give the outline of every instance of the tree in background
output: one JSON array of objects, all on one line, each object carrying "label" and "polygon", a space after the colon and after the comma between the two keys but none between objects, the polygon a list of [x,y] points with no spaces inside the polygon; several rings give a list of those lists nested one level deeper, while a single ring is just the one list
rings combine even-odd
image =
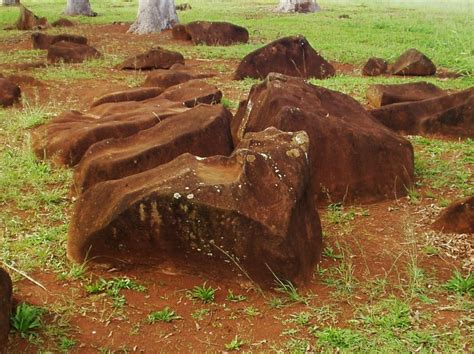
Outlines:
[{"label": "tree in background", "polygon": [[72,16],[82,15],[85,16],[95,16],[98,14],[94,12],[93,13],[89,0],[67,0],[67,3],[66,8],[64,12],[65,15]]},{"label": "tree in background", "polygon": [[280,0],[280,3],[276,11],[283,12],[305,12],[303,13],[311,12],[315,12],[320,10],[319,5],[313,0]]},{"label": "tree in background", "polygon": [[179,22],[177,15],[175,1],[173,0],[139,0],[139,7],[136,20],[129,30],[129,32],[140,34],[159,32],[165,29],[171,28]]}]

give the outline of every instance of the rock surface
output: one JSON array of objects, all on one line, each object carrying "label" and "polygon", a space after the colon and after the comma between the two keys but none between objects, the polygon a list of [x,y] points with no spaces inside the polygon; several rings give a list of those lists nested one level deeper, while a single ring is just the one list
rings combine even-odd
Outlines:
[{"label": "rock surface", "polygon": [[392,66],[392,72],[394,75],[411,76],[430,76],[435,75],[437,70],[436,67],[431,60],[418,50],[414,49],[409,49],[400,56]]},{"label": "rock surface", "polygon": [[19,101],[21,95],[21,91],[20,87],[15,84],[8,79],[0,77],[0,107],[6,107],[10,106]]},{"label": "rock surface", "polygon": [[380,58],[373,57],[368,59],[362,70],[363,75],[368,76],[379,76],[384,74],[387,73],[388,68],[388,64],[387,61],[381,58]]},{"label": "rock surface", "polygon": [[236,115],[232,122],[232,134],[236,145],[247,132],[260,131],[268,127],[273,126],[284,131],[306,131],[310,137],[311,145],[309,152],[312,170],[312,187],[320,202],[325,202],[329,197],[332,202],[345,201],[372,202],[406,194],[406,188],[413,183],[414,164],[413,149],[409,141],[390,131],[373,119],[357,101],[344,94],[308,84],[301,79],[271,73],[264,82],[253,87],[247,100],[242,102]]},{"label": "rock surface", "polygon": [[31,35],[34,50],[35,49],[40,49],[47,50],[51,45],[61,41],[74,43],[86,45],[88,41],[86,37],[75,35],[68,34],[52,35],[48,35],[40,32],[36,32]]},{"label": "rock surface", "polygon": [[80,160],[89,147],[100,141],[113,138],[124,138],[135,134],[142,130],[150,128],[168,117],[184,112],[201,103],[209,104],[220,102],[222,94],[218,89],[204,82],[192,81],[185,84],[171,87],[160,95],[140,102],[132,101],[106,103],[93,107],[87,115],[76,111],[66,112],[48,123],[33,130],[32,135],[32,146],[38,158],[49,159],[56,165],[75,166]]},{"label": "rock surface", "polygon": [[35,30],[47,28],[49,25],[47,19],[43,17],[38,17],[32,12],[24,6],[20,4],[20,15],[16,23],[15,27],[19,30]]},{"label": "rock surface", "polygon": [[241,62],[234,75],[235,79],[239,80],[247,77],[259,79],[265,79],[269,73],[274,72],[292,76],[307,78],[313,77],[318,79],[322,79],[335,75],[335,68],[314,50],[304,36],[295,36],[293,37],[288,37],[277,40],[247,55]]},{"label": "rock surface", "polygon": [[100,58],[102,54],[94,48],[88,45],[81,44],[65,41],[61,41],[53,44],[48,48],[48,53],[47,57],[49,62],[54,63],[62,62],[69,63],[81,63],[87,59]]},{"label": "rock surface", "polygon": [[152,49],[147,52],[128,59],[121,64],[116,67],[120,70],[143,70],[164,69],[168,69],[177,63],[184,64],[184,58],[179,52],[170,51],[160,47]]},{"label": "rock surface", "polygon": [[471,196],[453,203],[444,210],[442,212],[433,225],[433,228],[440,231],[448,233],[455,233],[459,234],[474,233],[474,196]]},{"label": "rock surface", "polygon": [[474,138],[474,87],[457,93],[437,97],[421,101],[400,103],[384,106],[380,108],[369,111],[376,119],[389,128],[397,132],[410,135],[440,135],[457,138]]},{"label": "rock surface", "polygon": [[51,24],[54,27],[72,27],[74,26],[74,22],[71,21],[71,20],[63,18],[62,18],[55,21]]},{"label": "rock surface", "polygon": [[96,100],[91,104],[91,107],[95,107],[107,103],[113,103],[131,101],[142,101],[158,96],[163,93],[164,90],[162,88],[154,87],[148,87],[146,88],[138,88],[115,92],[102,96]]},{"label": "rock surface", "polygon": [[173,38],[181,40],[191,40],[196,45],[207,45],[211,46],[216,45],[223,46],[227,46],[239,43],[247,43],[249,39],[249,32],[243,27],[226,22],[197,21],[182,25],[174,26],[172,32]]},{"label": "rock surface", "polygon": [[368,89],[366,95],[369,102],[373,107],[379,107],[394,103],[417,101],[419,101],[444,95],[447,93],[435,85],[425,82],[417,82],[415,83],[384,85],[371,85]]},{"label": "rock surface", "polygon": [[168,162],[182,154],[187,152],[197,156],[204,157],[216,155],[231,155],[233,148],[232,139],[230,131],[230,121],[233,115],[220,105],[200,105],[186,112],[169,118],[149,129],[144,130],[127,138],[105,140],[90,147],[77,167],[75,173],[75,186],[79,191],[83,191],[100,182],[118,179],[146,171]]},{"label": "rock surface", "polygon": [[178,85],[186,82],[191,80],[208,78],[216,75],[209,73],[200,73],[192,68],[185,66],[181,64],[174,64],[170,69],[166,70],[155,70],[148,74],[145,81],[143,86],[148,87],[159,87],[163,89],[166,89],[172,86]]},{"label": "rock surface", "polygon": [[10,330],[10,320],[12,309],[12,283],[9,274],[4,270],[0,267],[0,352],[3,353],[3,349],[7,346],[8,335]]},{"label": "rock surface", "polygon": [[149,171],[118,180],[99,183],[85,192],[79,199],[70,225],[68,243],[68,256],[75,261],[82,262],[88,257],[98,261],[108,262],[112,259],[124,259],[143,264],[156,263],[168,258],[181,260],[199,266],[203,260],[213,259],[218,267],[226,267],[230,256],[256,281],[263,284],[274,284],[274,278],[268,268],[280,277],[295,282],[310,280],[315,265],[321,254],[321,231],[318,214],[308,189],[309,175],[309,163],[306,153],[308,149],[308,137],[305,132],[283,133],[272,128],[259,133],[247,135],[230,157],[220,156],[201,158],[188,154],[184,154],[170,162]]}]

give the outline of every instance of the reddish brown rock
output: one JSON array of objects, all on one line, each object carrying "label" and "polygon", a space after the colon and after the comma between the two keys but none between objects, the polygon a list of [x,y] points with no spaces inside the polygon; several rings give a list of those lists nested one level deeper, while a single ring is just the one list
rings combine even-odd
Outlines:
[{"label": "reddish brown rock", "polygon": [[248,100],[241,102],[239,109],[232,122],[232,131],[235,145],[248,132],[260,131],[268,127],[273,126],[284,131],[306,131],[310,137],[311,145],[309,155],[312,166],[312,187],[321,203],[329,198],[332,202],[345,201],[372,202],[406,194],[406,189],[413,184],[414,162],[413,149],[409,141],[392,132],[374,120],[357,101],[344,94],[308,84],[301,79],[271,73],[262,84],[255,85],[250,92]]},{"label": "reddish brown rock", "polygon": [[368,100],[371,105],[378,108],[379,107],[394,103],[417,101],[419,101],[444,95],[447,93],[435,85],[425,82],[417,82],[415,83],[384,85],[371,85],[368,89],[366,95]]},{"label": "reddish brown rock", "polygon": [[61,41],[51,45],[48,50],[48,54],[47,59],[52,63],[64,62],[67,63],[81,63],[87,59],[100,58],[102,54],[94,48],[90,46],[71,42]]},{"label": "reddish brown rock", "polygon": [[150,128],[162,120],[187,110],[182,104],[174,102],[162,100],[161,104],[151,105],[144,105],[140,108],[130,111],[108,115],[102,118],[96,116],[83,114],[76,111],[66,112],[45,125],[36,128],[32,133],[32,143],[33,149],[38,158],[51,160],[56,165],[75,166],[80,160],[89,147],[97,142],[112,138],[121,138],[133,135],[142,130]]},{"label": "reddish brown rock", "polygon": [[120,70],[143,70],[164,69],[168,69],[175,64],[178,63],[184,64],[184,58],[179,52],[170,51],[160,47],[156,47],[158,48],[152,49],[147,52],[128,59],[121,64],[116,67]]},{"label": "reddish brown rock", "polygon": [[363,75],[368,76],[378,76],[387,73],[388,68],[388,64],[387,61],[381,58],[372,57],[367,61],[362,70]]},{"label": "reddish brown rock", "polygon": [[156,70],[147,75],[146,79],[143,86],[148,87],[160,87],[164,89],[187,82],[188,81],[196,79],[202,79],[207,78],[215,76],[210,73],[198,73],[189,68],[182,66],[174,66],[168,70]]},{"label": "reddish brown rock", "polygon": [[206,105],[200,105],[184,113],[169,118],[151,128],[140,132],[127,138],[106,140],[95,144],[90,147],[77,167],[75,173],[75,188],[81,192],[102,181],[118,179],[146,171],[168,162],[187,152],[197,156],[204,157],[216,155],[231,155],[233,148],[230,126],[231,113],[219,105],[210,106]]},{"label": "reddish brown rock", "polygon": [[147,88],[138,88],[122,91],[110,93],[103,96],[94,101],[91,105],[91,107],[95,107],[101,105],[105,103],[113,103],[131,101],[141,101],[152,98],[158,96],[163,92],[163,88],[153,87],[149,87]]},{"label": "reddish brown rock", "polygon": [[435,74],[437,69],[431,60],[422,53],[415,49],[409,49],[399,57],[393,65],[392,70],[393,75],[412,76],[431,76]]},{"label": "reddish brown rock", "polygon": [[4,78],[0,78],[0,107],[6,107],[10,106],[19,101],[21,95],[21,91],[20,87],[13,83],[8,79]]},{"label": "reddish brown rock", "polygon": [[313,77],[318,79],[322,79],[335,75],[335,68],[314,50],[304,36],[296,36],[283,38],[273,42],[247,55],[242,61],[234,74],[234,78],[238,80],[243,79],[247,77],[260,79],[264,79],[269,73],[274,72],[292,76],[307,78]]},{"label": "reddish brown rock", "polygon": [[29,10],[24,6],[20,4],[20,15],[16,23],[15,27],[19,30],[35,30],[47,28],[49,25],[47,19],[43,17],[39,17]]},{"label": "reddish brown rock", "polygon": [[82,36],[74,35],[70,34],[48,35],[43,33],[37,32],[32,34],[31,39],[32,37],[33,49],[42,49],[47,50],[51,45],[61,41],[87,45],[87,38]]},{"label": "reddish brown rock", "polygon": [[461,234],[474,233],[474,196],[471,196],[453,203],[444,210],[442,212],[433,225],[433,229],[448,233],[454,233]]},{"label": "reddish brown rock", "polygon": [[10,321],[12,309],[12,283],[9,274],[4,270],[0,267],[0,352],[4,353],[3,352],[7,345],[8,336],[10,329]]},{"label": "reddish brown rock", "polygon": [[197,21],[182,25],[174,26],[172,32],[173,38],[181,40],[191,40],[196,45],[207,45],[212,46],[216,45],[223,46],[227,46],[239,43],[247,43],[249,39],[249,32],[243,27],[226,22]]},{"label": "reddish brown rock", "polygon": [[74,26],[74,22],[71,21],[71,20],[63,18],[62,18],[53,22],[52,25],[54,27],[72,27]]},{"label": "reddish brown rock", "polygon": [[99,262],[109,262],[118,259],[141,264],[157,263],[167,259],[179,260],[193,265],[196,271],[207,271],[201,267],[203,261],[211,260],[224,271],[228,266],[230,256],[256,281],[263,284],[274,284],[274,277],[268,268],[281,278],[296,282],[310,280],[321,253],[321,232],[318,214],[308,189],[309,175],[309,164],[306,154],[308,147],[308,138],[305,132],[283,133],[272,128],[262,132],[248,135],[230,157],[220,156],[201,158],[185,153],[172,161],[149,171],[118,180],[99,183],[88,190],[78,200],[73,218],[70,225],[68,241],[68,256],[75,261],[82,263],[86,258]]},{"label": "reddish brown rock", "polygon": [[389,128],[397,132],[410,135],[440,135],[457,138],[474,138],[474,115],[473,111],[474,95],[474,87],[454,94],[441,96],[421,101],[398,103],[371,110],[370,113],[380,122]]},{"label": "reddish brown rock", "polygon": [[[193,107],[199,104],[215,104],[220,103],[222,96],[222,92],[216,87],[200,80],[194,80],[170,87],[163,92],[157,99],[164,99],[176,102],[182,102],[187,107]],[[155,102],[153,98],[146,101],[147,102]]]}]

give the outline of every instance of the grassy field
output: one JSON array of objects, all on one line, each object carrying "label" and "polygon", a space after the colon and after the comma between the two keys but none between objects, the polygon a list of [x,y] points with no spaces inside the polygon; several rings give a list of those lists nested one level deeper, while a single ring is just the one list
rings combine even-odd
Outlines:
[{"label": "grassy field", "polygon": [[[112,88],[137,86],[144,80],[144,73],[119,73],[110,69],[130,54],[126,47],[146,48],[161,43],[160,35],[133,37],[133,42],[121,43],[120,36],[96,31],[102,25],[118,21],[132,22],[136,14],[137,1],[105,0],[91,2],[99,17],[76,19],[83,25],[72,28],[70,32],[92,36],[105,58],[74,65],[61,65],[32,70],[26,74],[47,84],[24,92],[22,105],[0,111],[0,261],[32,276],[47,288],[47,292],[32,284],[16,271],[11,270],[20,307],[14,318],[15,330],[11,335],[11,352],[129,352],[138,349],[217,351],[228,350],[294,352],[472,352],[474,344],[474,281],[472,270],[472,236],[453,238],[430,232],[428,226],[432,216],[454,199],[473,195],[474,140],[451,141],[409,136],[415,149],[417,182],[407,198],[374,205],[332,205],[320,211],[325,238],[324,261],[315,271],[315,278],[309,289],[300,290],[284,284],[276,285],[275,291],[263,294],[245,289],[235,282],[210,280],[201,277],[165,278],[131,272],[109,271],[68,262],[65,253],[68,223],[75,200],[70,196],[71,170],[58,169],[37,160],[31,151],[29,130],[67,109],[82,109],[91,103],[84,90],[98,82]],[[474,86],[474,6],[471,0],[447,1],[320,0],[324,12],[308,15],[282,15],[273,13],[277,0],[189,0],[193,10],[178,13],[182,22],[201,19],[227,21],[246,26],[252,36],[249,44],[230,47],[195,47],[167,41],[167,47],[181,51],[187,59],[197,60],[226,75],[245,54],[267,42],[287,35],[304,34],[315,48],[328,59],[351,65],[355,70],[327,80],[312,80],[317,84],[347,93],[364,103],[366,87],[374,83],[397,83],[419,80],[389,77],[377,78],[361,77],[359,67],[371,55],[392,60],[408,48],[415,47],[427,54],[441,69],[462,74],[457,79],[434,77],[426,80],[446,89],[455,90]],[[45,54],[29,47],[29,33],[0,30],[0,74],[22,74],[14,65],[42,60]],[[226,106],[235,109],[240,98],[244,97],[255,80],[237,82],[219,77],[211,82],[224,89]],[[24,0],[24,4],[36,13],[53,21],[61,16],[64,1]],[[18,15],[18,9],[0,7],[0,28],[12,24]],[[384,257],[383,266],[373,262],[380,254]],[[388,216],[391,221],[379,225]],[[350,19],[339,19],[345,13]]]}]

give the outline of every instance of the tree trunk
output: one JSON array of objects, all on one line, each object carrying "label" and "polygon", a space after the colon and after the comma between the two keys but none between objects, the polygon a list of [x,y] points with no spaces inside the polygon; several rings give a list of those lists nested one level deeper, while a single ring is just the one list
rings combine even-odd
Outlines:
[{"label": "tree trunk", "polygon": [[79,15],[86,16],[94,16],[98,15],[94,12],[92,10],[89,0],[67,0],[67,5],[64,14],[70,16],[75,16]]},{"label": "tree trunk", "polygon": [[155,32],[161,32],[162,30],[171,28],[179,22],[176,11],[175,0],[140,0],[137,18],[134,24],[130,27],[129,32],[140,34],[143,34]]},{"label": "tree trunk", "polygon": [[2,5],[5,6],[15,6],[20,4],[20,0],[2,0]]},{"label": "tree trunk", "polygon": [[301,13],[316,12],[320,10],[319,5],[313,0],[280,0],[280,4],[276,11],[283,12],[303,12]]}]

